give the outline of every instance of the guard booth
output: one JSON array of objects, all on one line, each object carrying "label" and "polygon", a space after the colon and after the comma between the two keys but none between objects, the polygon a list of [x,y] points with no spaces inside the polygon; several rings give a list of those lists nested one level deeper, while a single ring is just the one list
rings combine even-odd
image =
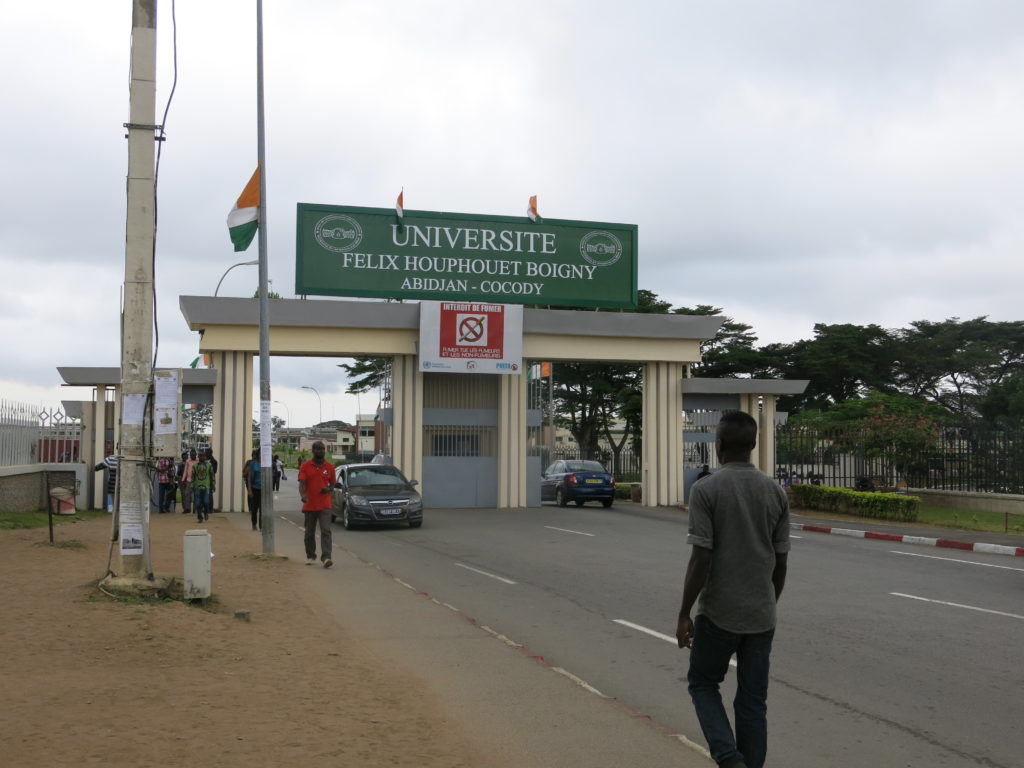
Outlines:
[{"label": "guard booth", "polygon": [[786,420],[788,414],[776,411],[777,397],[804,393],[809,380],[739,379],[714,379],[693,377],[683,380],[681,385],[684,405],[684,501],[688,501],[689,490],[704,464],[713,468],[718,465],[714,447],[716,427],[723,412],[736,410],[748,413],[758,421],[759,427],[756,447],[751,460],[757,468],[769,475],[773,475],[775,466],[775,428]]}]

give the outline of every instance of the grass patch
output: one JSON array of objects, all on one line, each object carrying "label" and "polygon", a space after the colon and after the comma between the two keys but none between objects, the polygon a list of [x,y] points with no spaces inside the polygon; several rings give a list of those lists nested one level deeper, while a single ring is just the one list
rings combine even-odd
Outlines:
[{"label": "grass patch", "polygon": [[[48,526],[48,516],[46,511],[14,512],[0,510],[0,530],[10,530],[44,528]],[[72,524],[108,515],[105,511],[94,510],[92,511],[78,511],[74,516],[65,516],[53,515],[54,526]]]},{"label": "grass patch", "polygon": [[920,505],[917,522],[938,527],[946,527],[987,532],[1024,534],[1024,516],[1013,514],[1007,515],[999,512],[971,510]]},{"label": "grass patch", "polygon": [[74,539],[63,541],[55,541],[53,546],[63,549],[86,549],[86,545],[81,541]]}]

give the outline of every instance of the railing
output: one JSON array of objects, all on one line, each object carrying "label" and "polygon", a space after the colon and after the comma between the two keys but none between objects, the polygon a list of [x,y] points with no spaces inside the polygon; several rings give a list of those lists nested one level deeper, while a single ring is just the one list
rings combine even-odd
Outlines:
[{"label": "railing", "polygon": [[0,466],[15,466],[39,463],[74,463],[82,460],[81,439],[82,426],[78,420],[68,416],[58,409],[48,409],[0,399]]},{"label": "railing", "polygon": [[927,489],[1020,494],[1024,493],[1024,429],[1021,425],[1003,426],[979,423],[966,425],[940,427],[927,437],[881,445],[876,434],[858,428],[824,431],[815,431],[789,425],[776,429],[776,476],[783,482],[813,482],[834,486],[854,488],[870,480],[875,485],[894,487],[900,484]]},{"label": "railing", "polygon": [[40,423],[40,408],[7,400],[0,400],[0,466],[13,466],[35,463]]}]

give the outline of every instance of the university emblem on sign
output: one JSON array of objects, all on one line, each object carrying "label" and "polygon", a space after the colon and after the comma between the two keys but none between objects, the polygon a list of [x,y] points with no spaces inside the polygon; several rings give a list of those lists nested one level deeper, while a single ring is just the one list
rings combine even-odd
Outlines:
[{"label": "university emblem on sign", "polygon": [[318,243],[327,250],[340,253],[348,252],[357,247],[363,238],[363,230],[359,223],[349,216],[342,214],[333,214],[324,217],[317,222],[314,229],[314,235]]},{"label": "university emblem on sign", "polygon": [[618,261],[622,255],[622,244],[618,237],[607,231],[600,230],[590,232],[580,240],[580,253],[586,261],[596,266],[609,266]]}]

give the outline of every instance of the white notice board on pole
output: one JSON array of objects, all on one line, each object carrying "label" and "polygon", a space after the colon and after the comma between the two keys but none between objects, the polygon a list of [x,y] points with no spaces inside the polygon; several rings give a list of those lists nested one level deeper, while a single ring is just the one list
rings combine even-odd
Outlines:
[{"label": "white notice board on pole", "polygon": [[523,309],[521,305],[497,304],[478,302],[450,302],[422,301],[420,307],[419,370],[426,372],[443,372],[520,374],[522,370],[522,343]]}]

